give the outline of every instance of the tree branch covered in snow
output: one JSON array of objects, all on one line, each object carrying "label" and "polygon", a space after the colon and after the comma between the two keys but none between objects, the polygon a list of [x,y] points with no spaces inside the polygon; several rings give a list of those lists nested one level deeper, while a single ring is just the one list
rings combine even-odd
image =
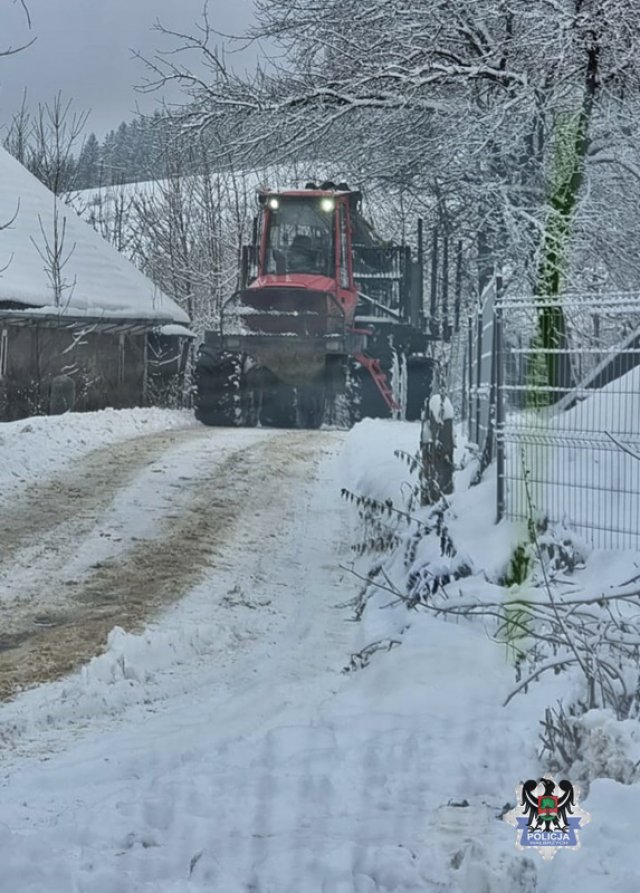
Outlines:
[{"label": "tree branch covered in snow", "polygon": [[[549,179],[565,123],[587,97],[590,109],[584,134],[585,163],[578,162],[574,178],[578,200],[568,260],[560,272],[575,284],[590,273],[581,258],[605,238],[607,248],[600,251],[608,276],[619,283],[639,272],[635,234],[618,226],[619,212],[605,199],[613,184],[639,165],[637,97],[640,74],[635,47],[640,31],[633,0],[547,0],[538,4],[509,0],[434,0],[419,6],[409,0],[346,0],[319,4],[313,0],[260,0],[257,6],[258,23],[236,45],[268,45],[270,55],[250,74],[238,74],[233,67],[233,54],[219,51],[222,38],[207,15],[194,35],[157,28],[170,47],[147,60],[147,90],[179,83],[186,101],[173,111],[186,133],[220,134],[226,151],[239,164],[273,162],[294,157],[318,159],[324,171],[338,172],[360,185],[380,185],[388,196],[417,195],[424,216],[466,241],[468,258],[477,264],[480,289],[493,263],[508,263],[510,276],[531,287],[539,281],[540,257],[548,227]],[[640,184],[634,184],[624,202],[638,204]],[[598,153],[608,164],[595,163]]]},{"label": "tree branch covered in snow", "polygon": [[478,618],[487,623],[488,633],[515,653],[518,681],[504,702],[505,706],[544,674],[555,673],[574,667],[580,670],[584,685],[583,709],[611,708],[619,719],[640,712],[640,700],[638,695],[640,644],[640,588],[636,582],[597,593],[572,596],[560,592],[548,569],[554,566],[566,566],[566,547],[549,537],[540,545],[538,569],[540,579],[519,596],[506,591],[503,599],[493,601],[481,596],[473,600],[455,594],[451,581],[457,577],[453,563],[446,572],[433,570],[420,574],[416,567],[408,577],[405,591],[380,566],[372,576],[361,578],[367,583],[365,599],[376,590],[386,592],[412,609],[426,610],[437,616],[469,620]]},{"label": "tree branch covered in snow", "polygon": [[[354,619],[362,624],[366,642],[370,634],[371,646],[354,655],[349,670],[363,668],[375,654],[421,629],[419,615],[477,628],[505,651],[514,669],[515,683],[500,696],[504,707],[534,691],[553,691],[548,703],[559,694],[555,677],[562,677],[558,706],[546,710],[540,737],[546,761],[559,770],[573,768],[584,784],[599,770],[627,782],[637,777],[637,770],[622,758],[604,769],[593,768],[591,750],[599,745],[588,728],[588,717],[596,710],[618,721],[640,718],[640,585],[637,574],[612,587],[588,578],[584,547],[566,530],[555,531],[541,521],[535,527],[528,548],[528,570],[524,584],[517,571],[513,540],[499,562],[492,556],[493,540],[482,535],[483,548],[472,547],[476,527],[488,521],[486,507],[480,511],[479,488],[459,489],[448,502],[413,511],[395,507],[392,501],[350,497],[359,509],[366,530],[388,525],[396,540],[370,539],[378,552],[374,565],[367,570],[360,565],[348,568],[363,584],[354,606]],[[603,748],[618,753],[605,734]],[[379,611],[389,611],[388,625],[380,618]],[[411,466],[411,454],[401,454]]]}]

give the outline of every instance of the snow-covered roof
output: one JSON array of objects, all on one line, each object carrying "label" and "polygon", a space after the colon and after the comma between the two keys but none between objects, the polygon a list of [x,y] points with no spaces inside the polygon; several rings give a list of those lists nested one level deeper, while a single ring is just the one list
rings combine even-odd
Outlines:
[{"label": "snow-covered roof", "polygon": [[176,324],[163,325],[159,330],[159,334],[166,336],[176,336],[192,338],[196,338],[196,334],[186,327]]},{"label": "snow-covered roof", "polygon": [[[66,225],[62,258],[70,257],[62,271],[62,283],[74,287],[62,289],[62,300],[55,310],[69,317],[82,316],[156,320],[160,323],[189,323],[188,315],[68,206],[58,199],[59,233],[65,219]],[[0,264],[0,300],[38,307],[50,307],[56,304],[53,289],[40,253],[46,254],[46,242],[53,246],[54,216],[54,195],[6,151],[0,148],[0,228]]]}]

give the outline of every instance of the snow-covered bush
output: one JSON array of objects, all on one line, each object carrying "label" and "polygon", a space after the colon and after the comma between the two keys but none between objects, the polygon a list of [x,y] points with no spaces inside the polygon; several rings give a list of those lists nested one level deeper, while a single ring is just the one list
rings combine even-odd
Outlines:
[{"label": "snow-covered bush", "polygon": [[554,772],[564,771],[586,792],[592,779],[603,777],[609,778],[624,784],[632,784],[640,779],[640,724],[632,719],[618,720],[612,711],[595,709],[582,713],[567,711],[561,704],[554,708],[548,708],[545,715],[541,737],[543,744],[543,755]]},{"label": "snow-covered bush", "polygon": [[352,658],[351,670],[366,665],[374,654],[400,644],[416,610],[458,623],[479,624],[505,651],[514,666],[515,682],[504,703],[525,695],[547,680],[557,700],[557,676],[563,679],[559,706],[548,709],[541,723],[541,759],[559,770],[567,771],[584,784],[601,774],[629,784],[639,777],[637,757],[630,756],[630,728],[639,731],[636,719],[640,714],[640,585],[637,580],[604,590],[589,577],[589,546],[564,527],[553,528],[544,519],[522,531],[506,522],[496,526],[488,503],[492,480],[465,489],[471,478],[462,476],[462,462],[458,462],[458,488],[452,497],[426,509],[415,507],[415,487],[408,486],[404,505],[345,494],[356,503],[369,538],[355,550],[362,556],[376,552],[376,563],[361,574],[364,584],[356,604],[356,620],[366,620],[369,613],[385,607],[397,611],[387,634],[380,634],[380,620],[373,622],[376,638]]}]

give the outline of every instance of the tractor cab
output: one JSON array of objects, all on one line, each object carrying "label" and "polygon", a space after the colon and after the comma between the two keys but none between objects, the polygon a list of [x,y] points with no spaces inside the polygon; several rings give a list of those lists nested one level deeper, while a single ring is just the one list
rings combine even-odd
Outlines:
[{"label": "tractor cab", "polygon": [[294,274],[321,275],[332,279],[336,279],[336,244],[335,235],[341,207],[333,196],[327,195],[320,196],[307,194],[301,195],[271,195],[266,202],[263,274],[281,276]]},{"label": "tractor cab", "polygon": [[291,288],[305,289],[324,294],[332,305],[336,304],[348,323],[352,324],[357,302],[357,289],[353,280],[352,259],[352,225],[356,204],[361,194],[349,190],[346,185],[323,184],[321,189],[310,183],[307,189],[282,192],[259,192],[260,212],[257,219],[253,246],[247,259],[245,289],[276,288],[286,291]]},{"label": "tractor cab", "polygon": [[354,323],[358,294],[353,278],[351,238],[351,217],[355,199],[360,194],[323,183],[323,188],[311,188],[281,192],[264,191],[258,194],[259,212],[255,220],[253,244],[244,248],[242,285],[227,309],[243,320],[244,329],[257,333],[322,337],[345,336]]},{"label": "tractor cab", "polygon": [[[338,302],[347,325],[357,324],[357,316],[367,321],[373,317],[396,321],[410,316],[415,325],[421,312],[421,284],[407,281],[412,273],[409,248],[383,242],[375,233],[362,214],[360,207],[361,193],[350,189],[344,184],[325,183],[319,188],[310,183],[305,190],[259,193],[260,212],[256,218],[253,244],[245,248],[243,271],[243,289],[279,289],[286,304],[285,292],[292,288],[307,289],[325,294],[332,303]],[[412,286],[415,299],[410,310],[408,296]],[[252,305],[254,296],[245,292],[245,300]],[[304,311],[304,299],[299,309]]]}]

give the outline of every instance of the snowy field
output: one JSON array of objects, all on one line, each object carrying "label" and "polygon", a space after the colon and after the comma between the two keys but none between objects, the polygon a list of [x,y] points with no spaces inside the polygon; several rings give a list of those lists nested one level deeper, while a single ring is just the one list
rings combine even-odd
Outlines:
[{"label": "snowy field", "polygon": [[[60,589],[115,592],[120,603],[136,596],[123,586],[138,565],[139,549],[155,549],[145,575],[167,556],[176,568],[173,597],[140,602],[146,606],[128,633],[115,626],[104,651],[74,671],[21,693],[0,707],[0,890],[7,893],[534,893],[569,886],[584,893],[638,893],[640,861],[633,827],[639,784],[622,785],[609,777],[594,779],[584,805],[593,816],[582,834],[582,849],[546,862],[516,850],[514,829],[500,819],[517,783],[547,770],[537,757],[539,721],[545,707],[564,694],[564,676],[550,676],[502,706],[514,686],[514,666],[481,624],[444,622],[430,613],[410,612],[382,590],[370,599],[358,624],[352,603],[363,587],[351,569],[352,546],[362,535],[354,506],[340,499],[340,488],[400,503],[409,486],[408,468],[392,455],[395,448],[413,452],[418,442],[418,425],[365,421],[349,433],[210,430],[192,424],[189,415],[154,410],[39,419],[3,426],[0,457],[5,508],[19,520],[4,533],[2,592],[3,619],[26,613],[34,599],[59,605]],[[494,527],[494,481],[466,490],[471,466],[458,472],[450,527],[472,572],[458,584],[468,595],[498,590],[494,580],[509,559],[519,531],[505,524]],[[638,554],[591,553],[580,578],[583,587],[607,587],[637,574]],[[599,731],[611,730],[620,748],[600,755],[601,775],[615,775],[614,759],[640,760],[637,722],[614,723],[606,714],[591,719]],[[374,656],[368,666],[345,674],[352,656],[385,637],[402,643]],[[29,544],[12,541],[15,531],[32,531],[50,548],[28,555]],[[57,499],[64,518],[47,517],[45,500]],[[67,492],[75,471],[77,513],[72,514]],[[429,561],[430,540],[422,541],[415,561]],[[354,570],[364,574],[374,558],[359,559]],[[71,611],[79,596],[65,595],[64,610]],[[167,588],[165,572],[153,586]]]}]

